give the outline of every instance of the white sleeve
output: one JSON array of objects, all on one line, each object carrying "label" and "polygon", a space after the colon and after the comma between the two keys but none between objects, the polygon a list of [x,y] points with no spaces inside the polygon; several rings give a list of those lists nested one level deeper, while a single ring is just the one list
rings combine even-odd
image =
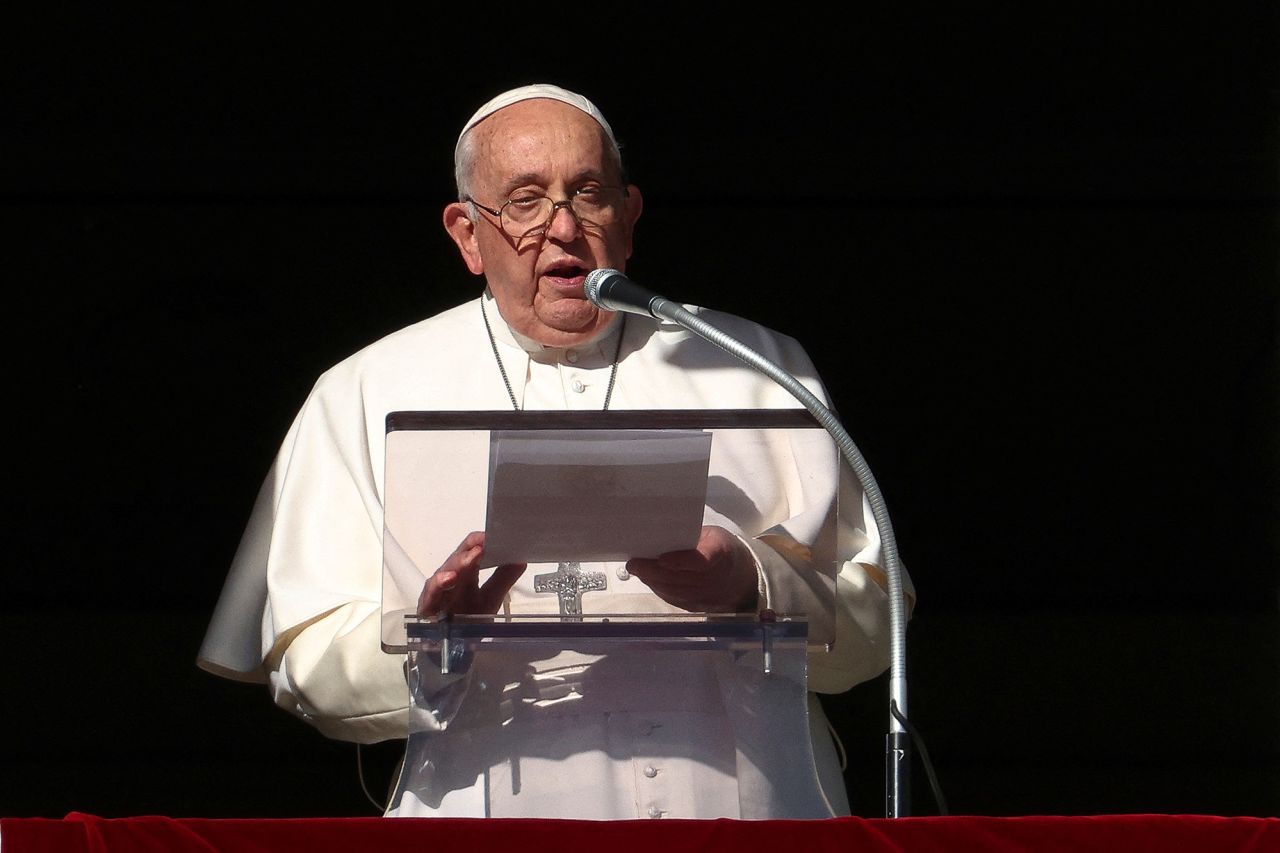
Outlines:
[{"label": "white sleeve", "polygon": [[[810,562],[810,549],[781,534],[765,534],[749,542],[761,565],[765,598],[760,605],[781,612],[816,614],[814,629],[835,636],[829,649],[811,647],[808,657],[809,690],[825,693],[841,693],[886,671],[890,662],[890,625],[886,576],[880,562],[879,542],[870,508],[857,485],[843,482],[838,527],[839,552],[834,587],[811,580],[819,575]],[[821,624],[829,611],[824,596],[834,596],[833,626]],[[914,590],[904,568],[904,586],[909,602],[914,601]],[[842,480],[855,479],[842,465]]]},{"label": "white sleeve", "polygon": [[275,703],[315,726],[322,734],[336,739],[368,743],[407,736],[409,695],[404,671],[405,655],[383,653],[380,646],[380,605],[361,602],[343,606],[315,620],[291,636],[276,660],[268,660],[269,684]]},{"label": "white sleeve", "polygon": [[381,456],[380,435],[372,435],[361,408],[325,389],[323,377],[299,414],[265,483],[235,561],[235,572],[258,578],[261,591],[256,611],[240,608],[238,630],[259,635],[259,653],[235,664],[232,677],[267,682],[277,704],[303,718],[329,737],[365,743],[406,736],[409,700],[404,671],[404,655],[384,653],[381,646],[382,505],[373,459]]}]

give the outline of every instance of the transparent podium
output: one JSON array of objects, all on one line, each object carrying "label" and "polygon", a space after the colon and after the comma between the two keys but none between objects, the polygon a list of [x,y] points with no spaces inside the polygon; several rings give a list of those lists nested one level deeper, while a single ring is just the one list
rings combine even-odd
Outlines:
[{"label": "transparent podium", "polygon": [[[827,818],[834,813],[820,782],[810,733],[807,656],[833,643],[840,482],[837,450],[825,431],[802,410],[613,411],[609,412],[397,412],[388,416],[384,544],[383,649],[405,655],[410,697],[410,727],[403,770],[392,798],[393,814],[626,820],[638,817]],[[627,559],[693,547],[704,525],[719,526],[743,540],[757,556],[769,611],[730,614],[689,612],[660,597],[627,571]],[[497,614],[416,614],[424,582],[471,531],[485,531],[485,564],[528,562]]]}]

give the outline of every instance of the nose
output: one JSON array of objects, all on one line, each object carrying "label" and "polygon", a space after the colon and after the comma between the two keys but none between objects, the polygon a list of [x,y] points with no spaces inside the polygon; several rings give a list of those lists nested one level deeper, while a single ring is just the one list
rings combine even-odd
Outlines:
[{"label": "nose", "polygon": [[550,220],[547,226],[546,235],[552,239],[563,242],[570,242],[577,238],[580,230],[578,221],[568,200],[555,205],[552,211]]}]

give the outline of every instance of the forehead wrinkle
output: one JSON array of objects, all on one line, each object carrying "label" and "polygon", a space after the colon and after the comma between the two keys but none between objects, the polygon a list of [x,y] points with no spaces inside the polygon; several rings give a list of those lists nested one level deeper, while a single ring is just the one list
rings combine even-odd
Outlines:
[{"label": "forehead wrinkle", "polygon": [[[558,171],[568,166],[578,165],[576,172],[565,180],[569,185],[589,179],[604,180],[609,172],[616,171],[605,130],[592,118],[573,107],[554,101],[527,101],[502,109],[480,122],[473,130],[480,169],[489,173],[490,179],[499,184],[494,191],[508,194],[523,185],[550,186]],[[588,153],[594,162],[585,165],[565,163],[561,158],[567,150],[580,156]],[[504,161],[521,170],[517,175],[505,176],[496,172]],[[590,139],[585,148],[581,142]]]}]

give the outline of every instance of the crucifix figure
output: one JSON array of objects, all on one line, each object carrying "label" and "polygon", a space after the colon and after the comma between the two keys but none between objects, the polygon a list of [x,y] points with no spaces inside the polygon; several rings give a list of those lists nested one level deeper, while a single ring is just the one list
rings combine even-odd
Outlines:
[{"label": "crucifix figure", "polygon": [[558,594],[560,615],[565,616],[580,616],[582,596],[585,592],[605,590],[607,586],[607,576],[601,572],[581,573],[580,562],[561,562],[554,573],[541,574],[534,577],[534,592],[539,593],[554,592]]}]

